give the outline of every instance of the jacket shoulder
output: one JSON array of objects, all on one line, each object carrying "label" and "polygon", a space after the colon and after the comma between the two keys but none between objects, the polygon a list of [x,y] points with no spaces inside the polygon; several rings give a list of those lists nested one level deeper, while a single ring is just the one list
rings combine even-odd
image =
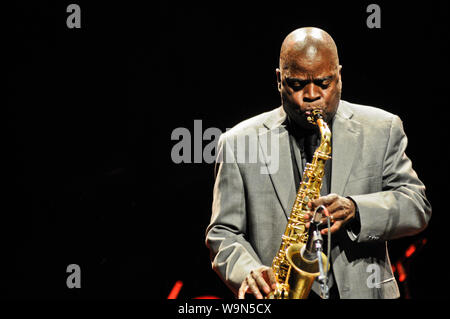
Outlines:
[{"label": "jacket shoulder", "polygon": [[352,103],[344,101],[345,107],[349,110],[352,115],[352,119],[357,121],[362,124],[366,128],[370,128],[389,129],[394,121],[397,122],[397,121],[401,123],[401,121],[397,115],[378,107],[366,105]]},{"label": "jacket shoulder", "polygon": [[379,107],[372,106],[360,104],[352,103],[344,101],[346,106],[351,110],[356,119],[364,121],[392,121],[393,118],[398,116],[394,114]]}]

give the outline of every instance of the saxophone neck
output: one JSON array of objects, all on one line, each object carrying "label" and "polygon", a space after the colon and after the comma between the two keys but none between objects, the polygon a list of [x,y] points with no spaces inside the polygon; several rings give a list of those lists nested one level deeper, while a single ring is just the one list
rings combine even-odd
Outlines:
[{"label": "saxophone neck", "polygon": [[331,137],[331,132],[328,125],[323,119],[319,119],[317,122],[317,124],[318,126],[323,139],[329,140]]},{"label": "saxophone neck", "polygon": [[321,141],[319,147],[319,148],[322,152],[326,154],[330,154],[331,152],[331,132],[326,122],[321,118],[318,118],[316,122],[319,128],[321,136]]},{"label": "saxophone neck", "polygon": [[331,140],[331,132],[328,126],[323,117],[322,111],[319,109],[315,109],[308,115],[307,119],[309,122],[318,126],[320,131],[321,136],[321,140],[326,142]]}]

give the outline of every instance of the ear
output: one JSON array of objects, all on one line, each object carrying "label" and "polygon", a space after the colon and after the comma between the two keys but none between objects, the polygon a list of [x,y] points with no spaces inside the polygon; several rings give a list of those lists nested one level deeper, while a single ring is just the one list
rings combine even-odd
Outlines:
[{"label": "ear", "polygon": [[276,75],[278,87],[278,91],[281,92],[281,72],[279,68],[276,68]]}]

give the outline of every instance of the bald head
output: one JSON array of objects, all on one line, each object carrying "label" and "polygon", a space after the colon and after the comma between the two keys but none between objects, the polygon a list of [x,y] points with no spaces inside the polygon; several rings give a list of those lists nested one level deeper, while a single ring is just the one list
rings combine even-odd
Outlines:
[{"label": "bald head", "polygon": [[327,122],[331,121],[338,108],[342,88],[341,73],[336,45],[330,35],[321,29],[309,27],[295,30],[288,35],[283,42],[280,54],[280,66],[276,70],[278,89],[280,93],[283,107],[290,118],[301,127],[307,130],[313,128],[307,121],[307,114],[313,109],[319,109],[323,111],[324,117]]},{"label": "bald head", "polygon": [[286,70],[290,68],[295,68],[300,60],[301,64],[306,66],[315,62],[324,62],[328,64],[330,68],[337,68],[339,65],[338,52],[334,41],[328,33],[318,28],[312,27],[306,27],[304,28],[296,29],[287,36],[283,42],[280,53],[280,70]]}]

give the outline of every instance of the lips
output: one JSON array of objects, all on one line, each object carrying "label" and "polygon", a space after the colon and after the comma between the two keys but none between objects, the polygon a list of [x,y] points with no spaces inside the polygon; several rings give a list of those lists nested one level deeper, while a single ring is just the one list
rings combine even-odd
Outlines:
[{"label": "lips", "polygon": [[305,112],[311,112],[316,109],[324,109],[325,107],[324,103],[322,102],[317,103],[317,102],[315,103],[301,103],[301,108],[305,109]]},{"label": "lips", "polygon": [[311,115],[313,110],[321,110],[319,111],[323,112],[323,109],[320,107],[313,107],[315,108],[308,109],[303,113],[307,116]]}]

